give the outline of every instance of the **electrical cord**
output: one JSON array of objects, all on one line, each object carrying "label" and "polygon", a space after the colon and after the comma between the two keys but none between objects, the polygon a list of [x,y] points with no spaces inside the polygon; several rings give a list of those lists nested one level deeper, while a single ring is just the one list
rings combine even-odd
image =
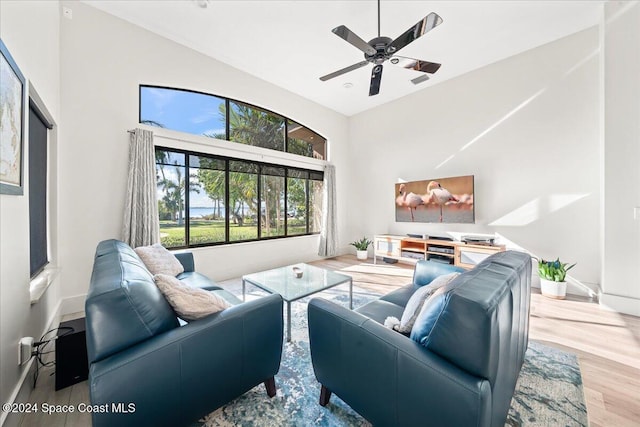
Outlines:
[{"label": "electrical cord", "polygon": [[[34,374],[33,385],[34,389],[36,386],[40,368],[55,366],[55,359],[46,363],[43,359],[43,356],[54,352],[56,350],[51,350],[45,351],[47,346],[59,338],[73,333],[75,328],[63,326],[51,329],[41,336],[40,340],[33,343],[34,351],[33,349],[32,354],[36,359],[36,368]],[[47,336],[55,331],[56,335],[49,337]],[[57,334],[60,331],[66,331],[60,335]],[[50,374],[53,375],[55,371]]]}]

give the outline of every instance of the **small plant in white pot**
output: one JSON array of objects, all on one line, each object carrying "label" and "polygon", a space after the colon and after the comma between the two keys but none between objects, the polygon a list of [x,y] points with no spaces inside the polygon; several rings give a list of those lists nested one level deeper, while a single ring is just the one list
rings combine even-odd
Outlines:
[{"label": "small plant in white pot", "polygon": [[368,257],[368,248],[373,242],[365,237],[361,239],[355,241],[349,244],[353,246],[357,249],[356,250],[357,259],[362,260],[366,260]]},{"label": "small plant in white pot", "polygon": [[577,264],[575,263],[571,265],[561,262],[559,258],[554,261],[547,261],[543,259],[538,260],[538,274],[540,278],[542,296],[543,295],[550,298],[559,299],[564,299],[566,295],[566,289],[567,285],[565,280],[567,272]]}]

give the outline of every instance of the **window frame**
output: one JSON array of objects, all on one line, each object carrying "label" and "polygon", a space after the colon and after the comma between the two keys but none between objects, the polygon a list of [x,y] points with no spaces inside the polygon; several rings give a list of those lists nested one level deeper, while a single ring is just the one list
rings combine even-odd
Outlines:
[{"label": "window frame", "polygon": [[[311,232],[311,220],[309,213],[310,196],[309,195],[310,181],[321,181],[317,179],[312,179],[311,176],[324,177],[324,172],[314,169],[309,169],[275,163],[252,160],[236,157],[195,151],[187,149],[158,145],[154,146],[155,151],[164,151],[177,153],[185,156],[184,165],[168,165],[175,167],[183,167],[186,177],[191,175],[189,156],[207,157],[225,162],[225,241],[195,244],[190,244],[189,191],[185,189],[184,203],[185,214],[183,227],[185,232],[185,245],[166,247],[172,250],[209,247],[241,243],[264,241],[305,236],[319,235],[321,231]],[[258,216],[256,230],[257,237],[253,239],[230,240],[230,221],[231,217],[229,212],[230,166],[231,161],[238,161],[258,166],[258,171],[256,175],[257,189],[256,195]],[[261,211],[262,207],[261,194],[261,180],[263,176],[262,167],[284,168],[284,235],[268,236],[263,236],[262,230]],[[306,172],[308,176],[305,180],[306,191],[305,202],[306,206],[305,219],[305,232],[289,235],[287,222],[288,204],[288,185],[287,180],[290,170]],[[159,163],[155,162],[156,168]],[[185,181],[187,187],[189,182]]]},{"label": "window frame", "polygon": [[[272,151],[294,155],[304,158],[315,158],[311,156],[305,156],[289,152],[289,121],[293,122],[309,130],[320,137],[324,140],[324,149],[323,158],[318,160],[327,161],[327,151],[328,139],[313,129],[292,118],[274,111],[248,102],[211,93],[189,89],[157,85],[143,84],[139,84],[138,93],[138,123],[143,124],[142,119],[142,89],[147,88],[160,89],[187,92],[215,97],[225,101],[225,141],[245,145],[247,145],[230,140],[230,102],[244,105],[257,110],[280,117],[284,119],[284,151],[265,148]],[[185,133],[191,135],[202,136],[204,135],[193,134],[169,128],[163,128],[172,131]],[[265,147],[252,146],[252,147],[263,148]]]}]

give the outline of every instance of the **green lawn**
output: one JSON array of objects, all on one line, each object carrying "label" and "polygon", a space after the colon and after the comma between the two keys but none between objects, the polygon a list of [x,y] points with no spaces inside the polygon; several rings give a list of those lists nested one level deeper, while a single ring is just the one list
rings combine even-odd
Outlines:
[{"label": "green lawn", "polygon": [[[190,236],[191,244],[202,244],[220,242],[225,241],[225,225],[224,220],[190,220]],[[184,226],[178,226],[177,221],[160,221],[161,244],[166,247],[172,247],[185,246],[185,235]],[[242,226],[235,224],[230,224],[230,241],[248,240],[257,238],[257,224],[246,224]],[[289,234],[304,234],[305,230],[305,223],[299,224],[295,223],[289,223]],[[269,235],[279,235],[273,228]]]}]

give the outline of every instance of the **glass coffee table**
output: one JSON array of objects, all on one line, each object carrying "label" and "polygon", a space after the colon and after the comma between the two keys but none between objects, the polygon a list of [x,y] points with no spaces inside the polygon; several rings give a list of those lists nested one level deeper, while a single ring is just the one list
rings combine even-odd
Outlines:
[{"label": "glass coffee table", "polygon": [[[353,286],[352,277],[302,263],[242,276],[242,290],[244,302],[246,282],[251,284],[270,293],[279,293],[287,304],[287,342],[291,342],[291,302],[344,283],[349,283],[349,308],[353,309]],[[294,267],[303,273],[298,279],[294,271]]]}]

